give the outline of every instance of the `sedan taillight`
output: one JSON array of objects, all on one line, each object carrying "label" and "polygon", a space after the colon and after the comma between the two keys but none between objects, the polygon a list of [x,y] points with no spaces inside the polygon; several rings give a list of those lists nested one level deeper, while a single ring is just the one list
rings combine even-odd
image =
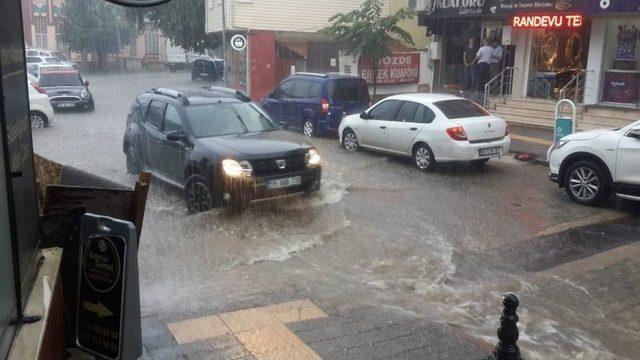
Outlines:
[{"label": "sedan taillight", "polygon": [[454,127],[446,129],[447,134],[454,140],[457,141],[464,141],[468,140],[466,133],[463,127],[461,126],[456,126],[458,127]]},{"label": "sedan taillight", "polygon": [[42,94],[46,94],[46,91],[42,88],[35,82],[31,82],[31,86],[39,93]]}]

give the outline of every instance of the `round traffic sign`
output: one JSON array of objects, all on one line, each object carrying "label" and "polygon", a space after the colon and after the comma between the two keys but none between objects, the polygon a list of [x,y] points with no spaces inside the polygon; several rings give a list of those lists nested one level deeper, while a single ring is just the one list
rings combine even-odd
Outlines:
[{"label": "round traffic sign", "polygon": [[247,39],[242,35],[236,35],[231,38],[231,45],[233,49],[238,51],[242,51],[246,48],[247,44]]}]

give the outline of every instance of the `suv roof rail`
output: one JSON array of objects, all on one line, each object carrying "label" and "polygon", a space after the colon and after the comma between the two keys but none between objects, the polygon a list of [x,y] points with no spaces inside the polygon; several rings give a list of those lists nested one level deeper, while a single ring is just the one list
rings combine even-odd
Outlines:
[{"label": "suv roof rail", "polygon": [[309,76],[326,78],[329,76],[326,74],[317,73],[307,72],[297,72],[293,74],[295,75],[294,76],[302,75],[300,76]]},{"label": "suv roof rail", "polygon": [[204,86],[203,88],[210,91],[225,93],[227,94],[234,95],[236,99],[237,99],[244,102],[251,102],[251,101],[250,97],[241,91],[235,89],[217,86]]},{"label": "suv roof rail", "polygon": [[153,88],[149,91],[155,94],[160,95],[167,96],[177,100],[182,100],[184,104],[188,104],[188,99],[180,92],[172,89],[164,88]]}]

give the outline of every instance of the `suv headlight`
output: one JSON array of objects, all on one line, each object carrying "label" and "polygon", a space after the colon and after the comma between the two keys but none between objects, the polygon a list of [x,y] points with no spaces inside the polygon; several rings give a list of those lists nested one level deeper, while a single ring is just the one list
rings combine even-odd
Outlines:
[{"label": "suv headlight", "polygon": [[223,170],[226,175],[232,177],[239,177],[245,175],[249,175],[252,173],[252,169],[251,164],[247,161],[239,161],[229,159],[223,160],[222,165]]},{"label": "suv headlight", "polygon": [[305,161],[307,165],[311,166],[315,166],[320,164],[320,160],[321,160],[319,153],[316,149],[310,149],[305,156]]},{"label": "suv headlight", "polygon": [[82,89],[80,95],[82,99],[88,99],[89,97],[89,93],[86,89]]},{"label": "suv headlight", "polygon": [[563,147],[569,143],[571,141],[569,140],[562,140],[556,145],[556,149],[559,149]]}]

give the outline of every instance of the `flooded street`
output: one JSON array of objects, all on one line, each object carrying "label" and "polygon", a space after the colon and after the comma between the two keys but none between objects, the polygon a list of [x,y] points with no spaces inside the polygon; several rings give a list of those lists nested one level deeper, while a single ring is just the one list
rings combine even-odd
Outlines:
[{"label": "flooded street", "polygon": [[[188,215],[180,190],[154,180],[151,186],[139,253],[145,356],[152,359],[201,358],[207,350],[221,359],[244,359],[237,341],[220,336],[218,342],[178,344],[167,324],[223,313],[308,299],[326,314],[326,318],[298,322],[289,329],[323,359],[438,358],[448,348],[459,349],[459,358],[479,358],[495,345],[502,295],[514,292],[520,299],[520,347],[526,359],[640,359],[640,220],[638,207],[612,200],[601,208],[576,207],[556,185],[547,180],[548,168],[503,157],[479,169],[468,164],[444,165],[435,173],[422,173],[408,161],[365,151],[348,154],[332,136],[308,140],[321,152],[323,169],[322,190],[310,196],[252,206],[240,216],[230,218],[217,209],[198,215]],[[132,187],[135,178],[127,174],[122,142],[128,110],[138,93],[152,87],[193,88],[206,83],[190,81],[188,72],[88,76],[96,103],[95,113],[58,113],[52,127],[33,130],[35,152],[51,159]]]}]

